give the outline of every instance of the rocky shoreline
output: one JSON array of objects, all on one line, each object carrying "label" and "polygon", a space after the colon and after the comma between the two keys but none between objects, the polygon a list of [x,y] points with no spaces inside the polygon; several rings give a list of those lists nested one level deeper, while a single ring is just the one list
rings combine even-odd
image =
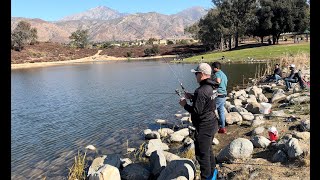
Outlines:
[{"label": "rocky shoreline", "polygon": [[[287,92],[283,91],[283,81],[277,84],[271,83],[261,85],[253,80],[253,84],[244,89],[228,93],[225,109],[228,134],[216,134],[212,143],[214,153],[218,159],[217,168],[219,172],[218,177],[230,179],[251,179],[259,177],[259,179],[285,179],[295,177],[299,179],[310,179],[310,92],[302,91],[298,89]],[[188,112],[179,111],[170,119],[156,119],[155,123],[159,125],[159,130],[144,129],[143,134],[145,141],[139,148],[127,148],[127,154],[121,156],[113,154],[97,156],[95,148],[87,147],[87,155],[86,160],[89,166],[85,170],[88,179],[119,179],[131,180],[156,179],[160,180],[173,179],[199,179],[199,166],[194,155],[194,146],[192,136],[192,128],[191,117]],[[267,130],[271,127],[275,127],[279,133],[277,142],[272,144]],[[266,111],[265,104],[271,104],[271,109]]]}]

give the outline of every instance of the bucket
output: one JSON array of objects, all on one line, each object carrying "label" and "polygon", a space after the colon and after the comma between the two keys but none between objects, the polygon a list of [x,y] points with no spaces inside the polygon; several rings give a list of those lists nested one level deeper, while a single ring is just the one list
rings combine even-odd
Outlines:
[{"label": "bucket", "polygon": [[260,102],[260,113],[265,114],[269,114],[271,111],[271,107],[273,106],[269,103],[262,102],[261,104]]},{"label": "bucket", "polygon": [[276,128],[274,127],[270,127],[272,128],[269,128],[268,132],[269,138],[271,142],[276,142],[274,141],[278,140],[278,133]]}]

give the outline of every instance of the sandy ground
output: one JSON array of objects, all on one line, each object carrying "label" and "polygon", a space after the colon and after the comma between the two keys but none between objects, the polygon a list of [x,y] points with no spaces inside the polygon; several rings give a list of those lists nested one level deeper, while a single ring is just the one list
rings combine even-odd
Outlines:
[{"label": "sandy ground", "polygon": [[[95,62],[100,61],[98,62],[105,61],[119,61],[128,60],[128,58],[123,57],[117,57],[104,55],[100,55],[100,52],[103,50],[99,50],[95,55],[88,57],[78,59],[74,60],[57,61],[53,62],[41,62],[29,63],[15,64],[11,64],[11,69],[20,69],[27,68],[46,67],[51,66],[64,65],[68,64],[68,65],[72,64],[85,63]],[[133,58],[129,58],[131,60],[139,60],[158,59],[170,57],[177,57],[174,55],[165,55],[163,56],[159,56],[145,57]]]}]

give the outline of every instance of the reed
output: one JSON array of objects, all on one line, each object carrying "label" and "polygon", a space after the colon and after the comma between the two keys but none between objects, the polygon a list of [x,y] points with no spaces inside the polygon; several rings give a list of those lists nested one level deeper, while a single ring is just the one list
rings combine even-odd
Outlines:
[{"label": "reed", "polygon": [[86,178],[85,170],[84,170],[86,167],[85,163],[86,151],[84,154],[80,154],[79,150],[77,156],[75,156],[74,161],[75,159],[74,163],[70,169],[69,168],[68,180],[85,180]]}]

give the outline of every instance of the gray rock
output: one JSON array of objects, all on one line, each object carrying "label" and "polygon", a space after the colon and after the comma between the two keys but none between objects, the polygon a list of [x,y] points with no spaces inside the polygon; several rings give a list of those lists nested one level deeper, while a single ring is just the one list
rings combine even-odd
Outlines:
[{"label": "gray rock", "polygon": [[144,135],[146,135],[152,132],[152,130],[150,129],[145,129],[144,131]]},{"label": "gray rock", "polygon": [[243,138],[239,138],[234,140],[230,143],[230,144],[221,150],[217,157],[217,159],[219,162],[224,161],[232,161],[236,159],[243,159],[251,157],[253,150],[253,145],[251,141],[247,139]]},{"label": "gray rock", "polygon": [[269,114],[272,116],[287,116],[287,114],[283,111],[285,110],[281,110],[277,111],[273,111]]},{"label": "gray rock", "polygon": [[258,94],[258,99],[257,97],[258,102],[266,102],[267,103],[269,101],[267,97],[262,93]]},{"label": "gray rock", "polygon": [[195,178],[195,174],[196,170],[194,163],[189,159],[183,158],[184,159],[175,160],[171,161],[161,173],[157,180],[171,180],[177,178],[181,176],[185,177],[189,180],[193,180]]},{"label": "gray rock", "polygon": [[174,133],[175,132],[171,129],[167,128],[162,128],[158,130],[158,134],[159,133],[161,137],[167,137],[169,135]]},{"label": "gray rock", "polygon": [[251,139],[251,143],[252,142],[254,147],[259,148],[267,148],[271,142],[271,141],[263,136],[255,136]]},{"label": "gray rock", "polygon": [[93,174],[99,170],[99,168],[100,168],[105,165],[103,163],[104,161],[107,156],[108,155],[104,155],[99,157],[98,157],[93,160],[91,165],[90,165],[87,176],[88,177],[92,174]]},{"label": "gray rock", "polygon": [[260,112],[260,107],[261,109],[260,104],[261,103],[256,102],[253,102],[246,104],[245,109],[254,114],[259,114]]},{"label": "gray rock", "polygon": [[300,95],[300,93],[295,93],[293,94],[292,94],[286,97],[286,99],[288,102],[293,98],[299,97]]},{"label": "gray rock", "polygon": [[243,120],[251,121],[254,120],[254,115],[250,112],[240,112],[241,117],[242,115]]},{"label": "gray rock", "polygon": [[153,151],[160,150],[165,150],[169,149],[168,144],[167,146],[164,142],[163,144],[160,139],[153,139],[149,140],[149,141],[147,145],[145,155],[149,157]]},{"label": "gray rock", "polygon": [[170,141],[173,142],[182,142],[185,137],[179,134],[176,134],[174,133],[170,135]]},{"label": "gray rock", "polygon": [[218,139],[217,138],[213,138],[213,140],[212,144],[214,145],[218,145],[219,143]]},{"label": "gray rock", "polygon": [[122,158],[124,159],[120,159],[121,163],[121,165],[123,168],[129,165],[130,164],[132,164],[132,161],[128,158]]},{"label": "gray rock", "polygon": [[295,158],[301,155],[303,152],[302,148],[300,147],[298,139],[294,138],[291,138],[286,144],[287,153],[289,158]]},{"label": "gray rock", "polygon": [[117,154],[110,154],[112,155],[107,155],[107,156],[104,160],[103,164],[108,164],[113,166],[117,168],[120,168],[121,163],[120,158],[121,157]]},{"label": "gray rock", "polygon": [[179,157],[179,156],[169,152],[163,151],[164,157],[165,155],[166,160],[168,163],[174,160],[182,159]]},{"label": "gray rock", "polygon": [[150,157],[150,162],[151,172],[155,177],[159,176],[161,172],[166,166],[166,159],[163,153],[163,151],[158,150],[153,152],[152,153]]},{"label": "gray rock", "polygon": [[111,165],[107,164],[105,165],[104,165],[95,172],[94,173],[89,175],[89,180],[121,180],[121,178],[120,174],[119,169]]},{"label": "gray rock", "polygon": [[253,136],[258,135],[263,133],[265,129],[264,127],[258,127],[254,129],[251,134]]},{"label": "gray rock", "polygon": [[294,137],[298,139],[301,139],[306,140],[310,139],[310,132],[296,132],[296,130],[293,134],[293,138]]},{"label": "gray rock", "polygon": [[242,106],[242,100],[238,99],[234,99],[232,103],[233,105],[238,106]]},{"label": "gray rock", "polygon": [[265,123],[265,121],[264,120],[256,119],[256,118],[252,121],[251,125],[252,127],[256,127],[261,125]]},{"label": "gray rock", "polygon": [[195,142],[189,137],[186,137],[183,141],[184,145],[187,146]]},{"label": "gray rock", "polygon": [[150,172],[146,169],[140,165],[138,164],[131,164],[127,166],[121,171],[121,179],[126,180],[148,180],[150,175]]},{"label": "gray rock", "polygon": [[153,131],[145,135],[145,139],[149,140],[152,139],[160,139],[161,138],[160,133],[157,132],[157,131]]},{"label": "gray rock", "polygon": [[287,96],[283,93],[274,93],[272,99],[271,97],[271,102],[274,103],[278,102],[282,100],[286,99]]},{"label": "gray rock", "polygon": [[173,133],[173,134],[177,134],[185,137],[189,135],[189,129],[187,128],[183,128],[185,129],[182,129]]},{"label": "gray rock", "polygon": [[302,131],[310,131],[310,120],[303,120],[305,121],[301,121],[300,128]]},{"label": "gray rock", "polygon": [[292,104],[297,104],[310,103],[310,96],[298,96],[300,97],[292,98],[289,103]]},{"label": "gray rock", "polygon": [[237,106],[232,107],[229,111],[232,112],[248,112],[245,108]]},{"label": "gray rock", "polygon": [[242,121],[242,116],[237,112],[231,112],[227,114],[225,114],[226,119],[226,123],[228,124],[241,123]]}]

